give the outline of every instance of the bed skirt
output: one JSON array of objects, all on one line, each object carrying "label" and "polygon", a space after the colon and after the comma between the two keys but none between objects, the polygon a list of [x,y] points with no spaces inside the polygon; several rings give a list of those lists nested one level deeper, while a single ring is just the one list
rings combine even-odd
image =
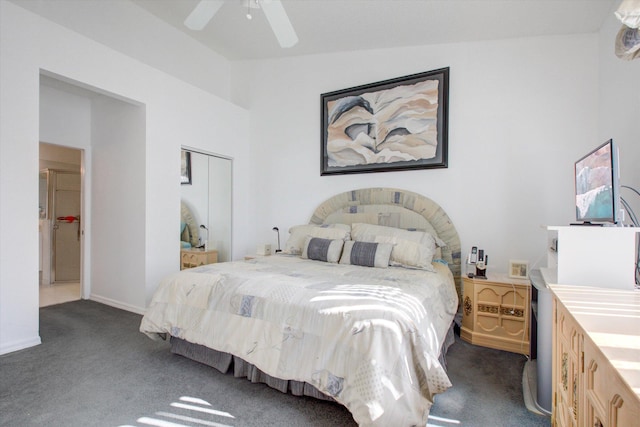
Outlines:
[{"label": "bed skirt", "polygon": [[[321,392],[311,384],[299,381],[278,379],[265,373],[253,365],[236,356],[215,350],[202,345],[192,343],[172,336],[170,340],[171,346],[171,352],[212,367],[225,374],[232,371],[235,378],[246,378],[255,383],[263,383],[276,390],[298,396],[307,396],[322,400],[335,401],[332,397]],[[446,361],[445,356],[450,346],[455,342],[453,322],[446,336],[440,360],[442,366],[446,368]]]},{"label": "bed skirt", "polygon": [[232,371],[235,378],[246,378],[255,383],[263,383],[276,390],[298,396],[307,396],[322,400],[336,401],[331,397],[321,392],[309,383],[292,380],[285,380],[273,377],[263,372],[253,365],[236,356],[226,353],[217,351],[202,345],[194,344],[179,338],[171,337],[170,340],[172,353],[177,354],[212,367],[225,374]]}]

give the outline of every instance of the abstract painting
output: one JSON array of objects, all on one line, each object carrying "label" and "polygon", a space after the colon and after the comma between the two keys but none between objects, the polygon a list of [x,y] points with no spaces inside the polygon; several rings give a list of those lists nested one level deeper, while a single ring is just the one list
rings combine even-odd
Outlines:
[{"label": "abstract painting", "polygon": [[448,103],[449,67],[328,93],[321,94],[322,118],[321,163],[321,175],[436,168],[446,168],[448,147]]}]

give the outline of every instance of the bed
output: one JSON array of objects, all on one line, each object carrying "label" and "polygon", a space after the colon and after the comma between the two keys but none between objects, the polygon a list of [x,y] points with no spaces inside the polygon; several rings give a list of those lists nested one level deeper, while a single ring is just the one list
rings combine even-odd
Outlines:
[{"label": "bed", "polygon": [[[162,280],[141,323],[140,330],[152,338],[169,335],[173,352],[251,380],[265,383],[284,392],[334,400],[348,408],[358,424],[364,426],[398,426],[425,425],[435,395],[451,386],[445,370],[443,354],[453,341],[452,327],[460,295],[460,242],[455,228],[442,208],[426,197],[407,191],[383,188],[371,188],[346,192],[332,197],[317,208],[308,223],[292,227],[282,254],[241,261],[213,264],[175,273]],[[424,250],[428,245],[432,253],[426,266]]]}]

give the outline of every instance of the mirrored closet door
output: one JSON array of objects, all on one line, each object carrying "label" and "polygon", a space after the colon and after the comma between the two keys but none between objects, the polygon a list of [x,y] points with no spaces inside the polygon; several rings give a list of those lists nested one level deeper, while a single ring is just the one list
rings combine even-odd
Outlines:
[{"label": "mirrored closet door", "polygon": [[[209,250],[217,250],[217,262],[232,261],[232,160],[222,156],[205,153],[188,148],[183,148],[183,156],[181,195],[183,221],[185,209],[192,218],[197,230],[193,235],[191,246],[200,246],[205,247]],[[185,235],[181,223],[181,236]],[[187,239],[182,236],[180,240]]]}]

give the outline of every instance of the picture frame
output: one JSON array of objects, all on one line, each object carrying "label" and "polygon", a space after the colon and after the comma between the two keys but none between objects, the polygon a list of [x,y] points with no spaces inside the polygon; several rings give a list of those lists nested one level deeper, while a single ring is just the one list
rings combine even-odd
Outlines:
[{"label": "picture frame", "polygon": [[443,168],[448,168],[448,117],[449,67],[321,94],[321,175],[381,172],[405,170]]},{"label": "picture frame", "polygon": [[181,150],[181,185],[192,185],[191,162],[191,152],[185,150]]},{"label": "picture frame", "polygon": [[528,261],[522,260],[509,260],[509,277],[516,279],[527,279],[529,271],[529,265]]}]

